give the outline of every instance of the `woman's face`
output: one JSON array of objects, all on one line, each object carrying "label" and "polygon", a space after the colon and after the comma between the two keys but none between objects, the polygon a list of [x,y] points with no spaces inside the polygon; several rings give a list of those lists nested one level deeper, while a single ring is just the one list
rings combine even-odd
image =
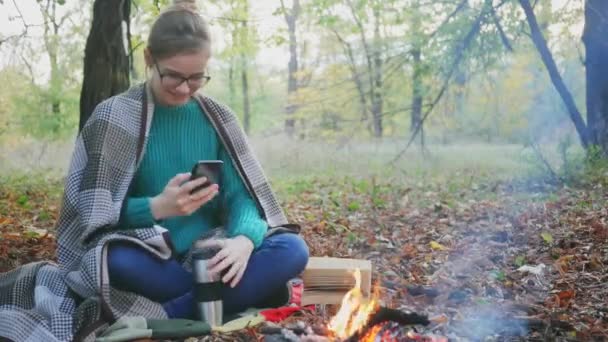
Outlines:
[{"label": "woman's face", "polygon": [[194,93],[208,82],[209,78],[206,71],[207,65],[209,58],[209,53],[204,51],[193,53],[181,54],[170,57],[164,59],[156,60],[146,50],[146,64],[151,68],[152,76],[150,80],[156,101],[161,104],[171,106],[185,104]]}]

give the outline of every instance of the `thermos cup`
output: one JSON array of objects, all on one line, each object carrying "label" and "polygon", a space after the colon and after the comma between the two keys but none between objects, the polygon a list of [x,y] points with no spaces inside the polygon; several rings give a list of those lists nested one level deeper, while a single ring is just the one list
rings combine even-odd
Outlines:
[{"label": "thermos cup", "polygon": [[192,267],[194,282],[194,296],[199,317],[203,321],[207,322],[212,327],[221,326],[223,314],[222,289],[221,275],[208,272],[207,265],[209,261],[220,249],[219,247],[210,246],[200,250],[195,251],[192,256]]}]

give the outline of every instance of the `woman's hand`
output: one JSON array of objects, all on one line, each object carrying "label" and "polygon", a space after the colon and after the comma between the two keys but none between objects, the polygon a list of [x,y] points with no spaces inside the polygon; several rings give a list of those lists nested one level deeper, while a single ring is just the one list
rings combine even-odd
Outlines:
[{"label": "woman's hand", "polygon": [[156,220],[160,220],[171,217],[178,216],[184,216],[189,215],[200,207],[214,198],[217,194],[219,190],[218,185],[214,184],[206,187],[190,195],[192,190],[206,181],[205,177],[198,178],[189,182],[190,173],[181,173],[172,178],[165,187],[162,193],[156,196],[151,199],[151,210],[153,215]]},{"label": "woman's hand", "polygon": [[221,274],[224,270],[229,269],[222,278],[223,283],[230,283],[230,286],[234,288],[240,281],[247,267],[249,259],[253,251],[254,247],[253,242],[245,236],[240,235],[233,238],[222,240],[218,240],[217,242],[221,249],[208,263],[208,269],[210,273],[216,273]]}]

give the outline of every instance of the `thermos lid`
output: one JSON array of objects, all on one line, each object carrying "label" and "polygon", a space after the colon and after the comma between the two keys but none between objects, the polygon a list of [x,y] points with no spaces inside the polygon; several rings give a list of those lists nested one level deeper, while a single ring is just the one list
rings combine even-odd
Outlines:
[{"label": "thermos lid", "polygon": [[195,260],[206,260],[210,259],[218,253],[221,249],[219,246],[210,246],[208,247],[196,249],[192,252],[192,259]]}]

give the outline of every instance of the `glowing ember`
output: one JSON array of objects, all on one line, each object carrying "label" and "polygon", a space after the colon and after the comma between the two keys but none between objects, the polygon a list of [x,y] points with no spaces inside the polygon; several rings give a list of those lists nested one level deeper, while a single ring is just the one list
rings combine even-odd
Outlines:
[{"label": "glowing ember", "polygon": [[374,325],[369,331],[361,340],[361,341],[366,342],[373,342],[375,341],[377,336],[381,331],[382,330],[382,326],[380,325]]},{"label": "glowing ember", "polygon": [[[366,299],[363,295],[361,289],[361,272],[357,268],[354,273],[355,281],[355,287],[346,293],[342,301],[340,309],[336,315],[331,320],[327,328],[339,339],[345,339],[355,334],[365,326],[370,316],[377,308],[377,293],[370,299]],[[369,337],[374,335],[367,334]]]}]

